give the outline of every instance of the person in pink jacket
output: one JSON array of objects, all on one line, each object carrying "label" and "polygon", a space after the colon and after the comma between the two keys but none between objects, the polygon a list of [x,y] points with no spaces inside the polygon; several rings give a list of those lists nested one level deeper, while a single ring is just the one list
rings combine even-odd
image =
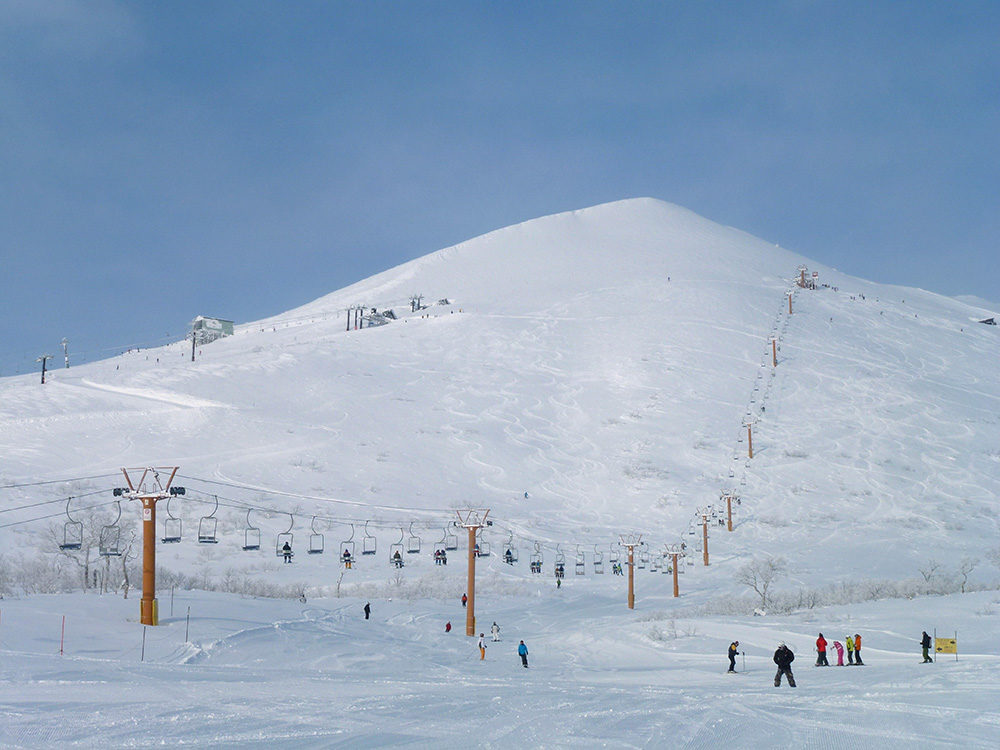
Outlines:
[{"label": "person in pink jacket", "polygon": [[837,666],[844,666],[844,646],[838,641],[834,641],[833,646],[837,653]]}]

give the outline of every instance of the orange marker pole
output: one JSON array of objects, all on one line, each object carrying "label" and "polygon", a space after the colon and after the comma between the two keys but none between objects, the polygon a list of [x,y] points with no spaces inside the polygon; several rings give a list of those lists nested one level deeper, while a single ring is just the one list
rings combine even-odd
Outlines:
[{"label": "orange marker pole", "polygon": [[732,496],[726,495],[727,511],[727,529],[729,532],[733,532],[732,517]]},{"label": "orange marker pole", "polygon": [[678,554],[672,554],[673,576],[673,597],[675,598],[679,597],[678,572]]},{"label": "orange marker pole", "polygon": [[709,564],[708,532],[708,515],[703,515],[703,564],[707,567]]}]

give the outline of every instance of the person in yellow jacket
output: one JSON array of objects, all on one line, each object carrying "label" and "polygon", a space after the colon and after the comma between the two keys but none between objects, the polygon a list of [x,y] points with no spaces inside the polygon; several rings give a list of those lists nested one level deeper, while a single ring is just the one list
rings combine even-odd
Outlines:
[{"label": "person in yellow jacket", "polygon": [[731,644],[728,650],[728,657],[730,662],[728,672],[735,672],[735,662],[736,656],[738,652],[739,642],[734,640]]},{"label": "person in yellow jacket", "polygon": [[848,665],[854,665],[854,640],[851,635],[848,635],[845,640],[845,644],[848,656]]}]

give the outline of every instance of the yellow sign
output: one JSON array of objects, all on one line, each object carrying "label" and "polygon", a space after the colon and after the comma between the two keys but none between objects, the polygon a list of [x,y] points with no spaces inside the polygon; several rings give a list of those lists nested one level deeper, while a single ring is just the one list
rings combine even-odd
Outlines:
[{"label": "yellow sign", "polygon": [[935,640],[935,651],[938,653],[944,653],[957,654],[957,639],[937,638]]}]

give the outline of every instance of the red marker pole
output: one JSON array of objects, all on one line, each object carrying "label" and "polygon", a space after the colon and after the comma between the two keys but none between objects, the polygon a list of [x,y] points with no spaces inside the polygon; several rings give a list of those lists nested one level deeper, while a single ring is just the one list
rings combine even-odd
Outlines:
[{"label": "red marker pole", "polygon": [[60,655],[63,655],[64,651],[65,623],[66,619],[64,614],[62,617],[62,628],[60,646]]}]

